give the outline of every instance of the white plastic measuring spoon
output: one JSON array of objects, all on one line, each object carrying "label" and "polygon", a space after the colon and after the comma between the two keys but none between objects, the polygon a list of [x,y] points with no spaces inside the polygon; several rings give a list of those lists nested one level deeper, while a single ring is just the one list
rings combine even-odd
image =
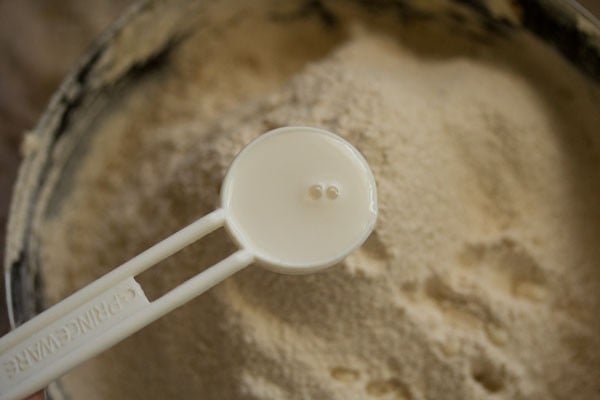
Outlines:
[{"label": "white plastic measuring spoon", "polygon": [[[253,262],[282,273],[290,274],[307,273],[323,269],[340,261],[364,242],[373,229],[377,214],[377,198],[375,182],[366,160],[352,145],[330,132],[308,127],[286,127],[271,131],[254,140],[241,151],[230,166],[224,181],[221,194],[221,207],[179,231],[83,288],[6,335],[0,339],[0,400],[18,400],[37,391],[79,364],[105,350],[164,315],[187,302]],[[150,303],[133,277],[223,225],[241,249]]]}]

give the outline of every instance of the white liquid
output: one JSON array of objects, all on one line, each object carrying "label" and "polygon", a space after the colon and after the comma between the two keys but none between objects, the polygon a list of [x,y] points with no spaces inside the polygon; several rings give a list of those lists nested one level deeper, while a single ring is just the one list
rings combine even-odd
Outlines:
[{"label": "white liquid", "polygon": [[228,212],[228,227],[242,246],[255,250],[258,258],[265,263],[295,267],[336,262],[363,242],[373,227],[377,212],[375,184],[371,173],[363,157],[349,144],[335,135],[311,128],[288,128],[264,135],[243,150],[232,165],[224,185],[222,196],[223,206]]}]

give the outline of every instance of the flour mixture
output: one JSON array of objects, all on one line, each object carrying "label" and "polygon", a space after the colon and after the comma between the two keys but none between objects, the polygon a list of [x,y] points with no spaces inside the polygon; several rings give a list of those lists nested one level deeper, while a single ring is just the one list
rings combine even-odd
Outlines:
[{"label": "flour mixture", "polygon": [[[156,399],[160,398],[243,399],[592,399],[600,395],[600,174],[598,89],[550,47],[519,29],[503,34],[476,29],[458,17],[439,20],[375,12],[335,2],[329,9],[296,9],[288,5],[273,13],[264,11],[262,1],[242,5],[219,25],[191,29],[157,69],[130,85],[94,125],[94,132],[64,200],[40,231],[46,292],[54,302],[215,208],[226,167],[245,143],[276,126],[311,125],[335,132],[350,141],[366,156],[378,183],[380,217],[376,229],[365,245],[341,264],[317,275],[284,276],[252,266],[66,376],[63,388],[76,399]],[[147,293],[162,293],[233,250],[233,246],[219,234],[170,258],[140,280]]]}]

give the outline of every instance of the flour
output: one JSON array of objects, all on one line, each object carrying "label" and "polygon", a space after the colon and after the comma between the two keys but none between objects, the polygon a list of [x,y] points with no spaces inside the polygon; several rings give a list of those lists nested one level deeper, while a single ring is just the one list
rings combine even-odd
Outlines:
[{"label": "flour", "polygon": [[[101,122],[61,210],[49,219],[41,233],[47,295],[54,302],[217,206],[220,183],[231,160],[247,141],[277,126],[307,125],[325,128],[345,137],[365,155],[377,179],[380,209],[379,223],[367,243],[342,263],[325,272],[306,276],[283,276],[252,266],[69,374],[63,383],[74,398],[97,399],[199,398],[206,399],[521,399],[529,398],[589,399],[600,394],[600,270],[600,183],[598,91],[555,53],[526,34],[480,41],[446,27],[423,22],[399,27],[341,10],[338,26],[329,29],[313,18],[280,22],[251,12],[210,36],[190,36],[170,59],[167,71],[130,89]],[[233,246],[219,234],[168,259],[140,281],[147,292],[164,292],[232,251]]]}]

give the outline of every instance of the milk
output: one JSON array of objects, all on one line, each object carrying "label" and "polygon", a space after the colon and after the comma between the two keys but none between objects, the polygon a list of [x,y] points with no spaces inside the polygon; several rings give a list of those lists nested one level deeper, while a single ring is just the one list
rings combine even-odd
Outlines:
[{"label": "milk", "polygon": [[340,254],[345,254],[362,243],[372,228],[377,214],[377,204],[375,183],[366,161],[358,151],[340,137],[314,128],[302,127],[292,127],[273,131],[254,141],[240,153],[233,163],[223,186],[222,198],[223,208],[228,212],[227,225],[241,246],[254,249],[256,257],[264,263],[299,267],[314,264],[332,263],[338,260]]}]

